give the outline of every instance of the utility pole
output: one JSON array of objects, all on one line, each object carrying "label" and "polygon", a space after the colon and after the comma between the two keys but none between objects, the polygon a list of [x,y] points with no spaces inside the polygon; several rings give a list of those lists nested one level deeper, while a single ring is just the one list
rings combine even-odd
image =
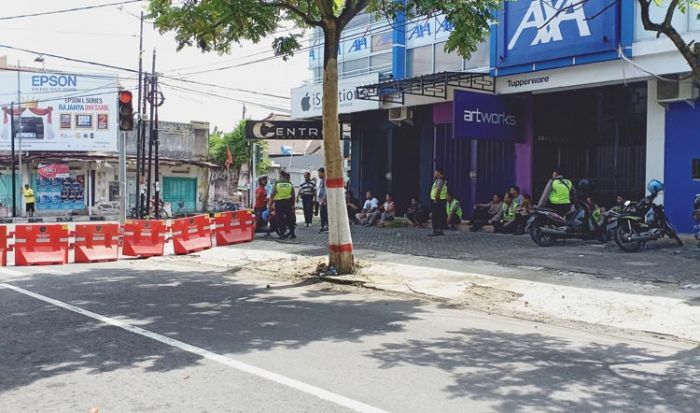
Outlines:
[{"label": "utility pole", "polygon": [[[154,186],[155,210],[154,212],[156,219],[160,219],[160,190],[159,167],[159,133],[158,129],[159,121],[158,109],[161,103],[159,99],[158,86],[158,79],[156,74],[155,76],[155,86],[154,88],[155,92],[152,98],[153,99],[152,106],[155,106],[155,115],[153,120],[154,128],[153,126],[154,138],[154,157],[155,155],[154,164],[155,162],[154,171]],[[155,55],[154,60],[155,62]]]},{"label": "utility pole", "polygon": [[126,139],[127,135],[126,131],[122,131],[118,146],[119,154],[119,169],[118,173],[120,198],[119,207],[119,220],[121,224],[124,224],[126,218],[127,202],[128,198],[126,172]]},{"label": "utility pole", "polygon": [[[20,188],[22,188],[22,125],[21,116],[22,112],[21,103],[21,97],[20,74],[20,62],[18,59],[17,68],[17,78],[18,90],[17,94],[18,102],[18,109],[19,113],[18,118],[19,126],[18,124],[19,136],[19,165],[18,169],[20,185]],[[31,180],[31,174],[30,177]]]},{"label": "utility pole", "polygon": [[12,215],[14,219],[16,216],[16,185],[15,150],[15,124],[14,120],[15,116],[14,109],[14,102],[11,103],[11,117],[10,121],[11,123],[10,127],[11,131],[11,159],[12,177]]},{"label": "utility pole", "polygon": [[[135,198],[136,218],[142,218],[141,211],[141,171],[142,167],[141,158],[141,144],[143,137],[143,122],[142,99],[143,75],[143,33],[144,15],[141,10],[140,19],[139,55],[138,64],[138,86],[136,106],[137,115],[136,151],[136,191]],[[126,173],[124,177],[124,182],[126,182]],[[125,196],[129,197],[125,190]],[[124,142],[124,146],[126,146],[126,142]]]},{"label": "utility pole", "polygon": [[154,139],[154,129],[157,127],[154,123],[155,108],[153,98],[156,93],[157,81],[155,69],[156,67],[156,51],[154,48],[153,55],[150,88],[147,98],[150,104],[149,109],[149,118],[150,122],[149,135],[148,155],[147,176],[146,184],[147,182],[146,195],[146,215],[150,214],[151,185],[152,173],[152,162]]}]

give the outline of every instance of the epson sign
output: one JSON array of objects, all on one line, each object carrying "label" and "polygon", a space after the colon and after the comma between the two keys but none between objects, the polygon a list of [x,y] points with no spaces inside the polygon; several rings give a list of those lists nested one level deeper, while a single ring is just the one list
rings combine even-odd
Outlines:
[{"label": "epson sign", "polygon": [[32,87],[77,87],[77,75],[33,75],[31,79],[31,83]]}]

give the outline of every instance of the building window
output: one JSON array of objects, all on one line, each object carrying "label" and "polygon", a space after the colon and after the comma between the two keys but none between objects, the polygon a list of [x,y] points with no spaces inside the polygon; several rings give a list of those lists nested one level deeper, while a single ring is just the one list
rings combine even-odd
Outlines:
[{"label": "building window", "polygon": [[376,34],[371,36],[372,42],[372,52],[375,52],[385,50],[391,50],[393,43],[392,32],[385,32],[387,33]]},{"label": "building window", "polygon": [[435,72],[437,73],[447,71],[461,71],[463,67],[463,59],[460,55],[455,52],[447,53],[445,49],[446,42],[434,44],[435,50]]},{"label": "building window", "polygon": [[391,71],[392,65],[392,53],[383,53],[381,54],[374,55],[370,57],[370,65],[372,72],[377,71],[382,72]]},{"label": "building window", "polygon": [[407,50],[406,58],[407,60],[406,65],[407,75],[411,77],[433,73],[433,45],[420,47]]},{"label": "building window", "polygon": [[342,73],[345,77],[358,75],[370,72],[369,71],[368,60],[367,58],[362,58],[353,60],[344,61],[342,65]]},{"label": "building window", "polygon": [[359,14],[355,17],[347,24],[346,29],[356,27],[363,26],[367,26],[370,24],[371,20],[371,15],[368,13],[363,13]]},{"label": "building window", "polygon": [[693,159],[692,162],[692,179],[696,180],[700,180],[700,159]]}]

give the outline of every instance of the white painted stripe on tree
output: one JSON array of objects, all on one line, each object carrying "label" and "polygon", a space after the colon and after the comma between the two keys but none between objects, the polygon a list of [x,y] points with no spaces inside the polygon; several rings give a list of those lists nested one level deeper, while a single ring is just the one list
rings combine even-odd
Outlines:
[{"label": "white painted stripe on tree", "polygon": [[6,288],[56,306],[125,330],[130,332],[202,357],[214,361],[231,368],[254,375],[314,396],[361,413],[389,413],[383,410],[315,386],[263,369],[199,347],[194,346],[172,338],[137,327],[119,320],[101,315],[70,304],[5,283],[0,283],[0,288]]},{"label": "white painted stripe on tree", "polygon": [[329,231],[329,243],[332,245],[340,245],[351,244],[352,240],[347,213],[347,208],[345,202],[345,193],[344,188],[327,188],[327,194],[329,214],[329,226],[335,229],[335,231]]}]

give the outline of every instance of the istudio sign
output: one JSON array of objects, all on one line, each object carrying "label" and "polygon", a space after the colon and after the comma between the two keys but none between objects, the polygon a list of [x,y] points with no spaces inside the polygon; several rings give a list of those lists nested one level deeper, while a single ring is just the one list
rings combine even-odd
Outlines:
[{"label": "istudio sign", "polygon": [[246,138],[257,140],[271,139],[286,140],[322,140],[322,121],[248,121],[246,124]]}]

